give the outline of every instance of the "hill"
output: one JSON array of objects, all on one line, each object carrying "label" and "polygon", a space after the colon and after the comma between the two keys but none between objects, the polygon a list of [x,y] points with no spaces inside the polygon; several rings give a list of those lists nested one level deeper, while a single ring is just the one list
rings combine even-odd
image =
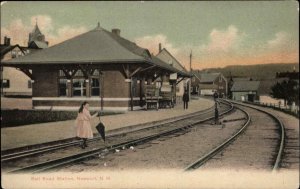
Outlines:
[{"label": "hill", "polygon": [[251,78],[260,80],[263,79],[268,79],[275,78],[276,74],[276,72],[288,72],[286,71],[292,72],[294,67],[297,72],[299,72],[299,64],[297,63],[289,63],[291,64],[284,63],[281,63],[277,64],[269,64],[249,65],[237,65],[229,66],[222,68],[214,68],[204,69],[200,71],[209,72],[220,72],[226,77],[230,76],[230,73],[232,76],[245,77],[251,77]]}]

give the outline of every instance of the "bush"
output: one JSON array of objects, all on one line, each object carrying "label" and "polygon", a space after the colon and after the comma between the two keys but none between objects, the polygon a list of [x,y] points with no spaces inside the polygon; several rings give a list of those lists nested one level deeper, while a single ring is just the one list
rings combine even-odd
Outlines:
[{"label": "bush", "polygon": [[[1,128],[6,127],[25,125],[39,123],[52,122],[69,120],[76,119],[77,115],[77,111],[60,111],[40,110],[22,110],[15,109],[11,110],[1,110]],[[118,112],[101,112],[101,116],[106,115],[118,114]]]}]

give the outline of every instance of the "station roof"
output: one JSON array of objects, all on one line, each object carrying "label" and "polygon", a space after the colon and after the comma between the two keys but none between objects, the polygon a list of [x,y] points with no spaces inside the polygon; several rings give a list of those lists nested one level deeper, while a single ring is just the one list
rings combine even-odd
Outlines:
[{"label": "station roof", "polygon": [[122,37],[112,36],[115,35],[105,30],[99,26],[95,29],[75,37],[53,46],[32,54],[15,59],[10,60],[5,62],[12,64],[55,64],[62,63],[66,64],[79,63],[114,62],[143,61],[146,59],[132,52],[134,49],[132,44],[126,44],[125,46],[126,41],[118,38]]},{"label": "station roof", "polygon": [[236,92],[235,91],[239,92],[246,91],[244,92],[249,91],[258,91],[260,83],[260,81],[235,81],[233,84],[233,85],[231,89],[232,92]]},{"label": "station roof", "polygon": [[96,64],[139,63],[146,63],[157,66],[172,72],[180,73],[185,76],[189,76],[189,74],[172,67],[166,63],[158,60],[153,56],[150,53],[147,49],[139,47],[134,43],[124,38],[117,34],[104,29],[98,24],[97,28],[53,46],[18,58],[4,61],[0,64],[5,65],[13,66],[22,65],[29,65],[62,64],[81,64],[92,63]]}]

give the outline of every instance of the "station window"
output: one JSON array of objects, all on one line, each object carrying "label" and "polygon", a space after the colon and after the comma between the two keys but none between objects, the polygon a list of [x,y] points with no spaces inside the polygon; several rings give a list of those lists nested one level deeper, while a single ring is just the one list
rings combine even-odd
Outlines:
[{"label": "station window", "polygon": [[100,84],[99,79],[95,78],[92,78],[91,81],[91,96],[100,96]]},{"label": "station window", "polygon": [[59,96],[67,96],[67,79],[60,79],[59,82]]},{"label": "station window", "polygon": [[86,84],[85,79],[73,79],[73,96],[86,96]]},{"label": "station window", "polygon": [[6,79],[2,79],[4,80],[1,80],[1,87],[4,88],[10,88],[10,80]]},{"label": "station window", "polygon": [[32,88],[32,81],[30,80],[28,80],[28,88]]}]

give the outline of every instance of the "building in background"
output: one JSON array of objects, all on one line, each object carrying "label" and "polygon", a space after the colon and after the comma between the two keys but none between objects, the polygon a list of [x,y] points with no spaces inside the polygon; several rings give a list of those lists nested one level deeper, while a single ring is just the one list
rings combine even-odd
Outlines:
[{"label": "building in background", "polygon": [[193,75],[192,80],[192,94],[203,95],[213,95],[215,91],[217,92],[220,97],[224,97],[227,96],[228,90],[227,79],[220,73],[209,73],[197,71],[193,71],[192,74]]},{"label": "building in background", "polygon": [[235,81],[233,84],[232,88],[231,86],[232,98],[234,100],[243,101],[247,101],[252,102],[259,101],[259,95],[258,91],[259,89],[260,81]]},{"label": "building in background", "polygon": [[[181,78],[176,75],[171,75],[170,78],[172,86],[175,88],[176,94],[176,101],[179,102],[181,101],[185,90],[189,85],[190,78],[183,77]],[[162,48],[161,44],[159,44],[159,51],[156,57],[167,63],[173,67],[183,72],[188,72],[182,65],[166,48]]]},{"label": "building in background", "polygon": [[[29,73],[23,70],[10,67],[1,67],[1,96],[26,96],[28,97],[32,96],[32,80],[28,76]],[[11,59],[17,58],[21,56],[24,56],[28,54],[48,47],[48,43],[45,39],[45,36],[41,32],[37,24],[36,24],[32,32],[29,34],[28,45],[27,47],[23,47],[18,45],[11,45],[10,38],[4,36],[4,44],[0,44],[1,57],[1,61],[5,61]]]},{"label": "building in background", "polygon": [[227,86],[228,90],[228,95],[227,95],[229,99],[232,99],[232,93],[231,89],[234,83],[234,82],[239,81],[250,81],[254,80],[250,77],[244,77],[236,76],[232,76],[230,72],[230,76],[227,79],[228,83],[227,81],[228,88]]}]

